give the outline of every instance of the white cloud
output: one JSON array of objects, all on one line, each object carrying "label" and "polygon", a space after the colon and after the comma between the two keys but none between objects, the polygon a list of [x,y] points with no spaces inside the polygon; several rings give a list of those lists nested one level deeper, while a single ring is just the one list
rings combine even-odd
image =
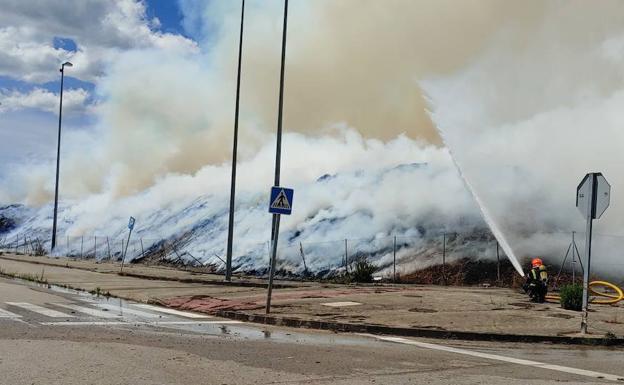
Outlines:
[{"label": "white cloud", "polygon": [[[0,112],[13,111],[31,108],[51,112],[57,112],[59,107],[59,94],[40,88],[34,88],[33,90],[24,93],[17,91],[0,91]],[[90,94],[85,89],[78,88],[74,89],[65,90],[63,94],[63,112],[85,112],[87,108],[87,100]]]},{"label": "white cloud", "polygon": [[[195,42],[180,35],[164,33],[154,29],[158,27],[159,21],[147,17],[145,3],[141,0],[66,0],[62,1],[44,0],[33,2],[26,2],[18,0],[1,0],[0,26],[0,74],[11,77],[32,82],[50,81],[56,78],[58,65],[65,60],[71,60],[76,65],[72,71],[72,76],[93,82],[103,74],[108,64],[115,60],[120,53],[132,49],[144,49],[155,48],[178,53],[190,53],[198,50]],[[53,48],[53,37],[70,38],[77,43],[77,52]]]}]

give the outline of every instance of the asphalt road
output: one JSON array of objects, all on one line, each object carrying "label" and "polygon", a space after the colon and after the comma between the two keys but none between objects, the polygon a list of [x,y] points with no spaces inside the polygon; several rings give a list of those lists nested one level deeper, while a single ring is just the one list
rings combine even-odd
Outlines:
[{"label": "asphalt road", "polygon": [[182,312],[169,312],[165,309],[30,284],[19,281],[0,279],[0,384],[65,384],[289,384],[542,384],[567,383],[624,383],[624,349],[591,348],[534,344],[504,344],[412,339],[318,332],[246,324],[218,318]]}]

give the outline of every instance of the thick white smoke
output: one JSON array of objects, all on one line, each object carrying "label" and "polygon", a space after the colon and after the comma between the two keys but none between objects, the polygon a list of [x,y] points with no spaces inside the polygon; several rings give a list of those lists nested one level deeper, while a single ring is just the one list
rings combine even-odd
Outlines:
[{"label": "thick white smoke", "polygon": [[[455,231],[469,236],[487,232],[475,205],[458,176],[447,151],[434,146],[418,143],[403,136],[387,142],[364,138],[352,129],[335,126],[333,136],[315,137],[293,133],[285,134],[283,180],[296,190],[293,215],[282,219],[282,235],[281,260],[298,272],[302,271],[298,247],[299,241],[305,244],[309,270],[316,272],[340,266],[344,248],[342,239],[361,240],[361,244],[350,244],[351,254],[363,249],[378,253],[391,245],[393,236],[398,236],[401,244],[409,243],[411,250],[424,247],[432,238],[440,242],[442,231]],[[85,235],[84,251],[93,253],[93,235],[99,238],[99,258],[106,257],[108,246],[115,253],[126,233],[125,227],[129,214],[137,218],[137,226],[129,256],[134,257],[140,254],[140,247],[149,248],[161,239],[179,239],[190,233],[189,241],[178,252],[187,252],[204,262],[221,266],[217,256],[223,257],[226,241],[229,164],[205,166],[194,174],[169,174],[149,189],[127,197],[117,198],[111,193],[95,194],[75,202],[67,202],[61,206],[58,253],[77,253],[83,246],[81,237]],[[271,180],[274,145],[271,141],[260,148],[255,156],[239,165],[239,188],[235,232],[235,267],[248,271],[261,271],[266,268],[266,240],[270,235],[270,216],[267,211],[268,197],[267,180]],[[27,221],[7,236],[10,242],[19,234],[29,233],[31,237],[48,237],[51,205],[46,205],[37,212],[26,212]],[[409,260],[415,256],[401,245],[398,262],[415,267],[429,262]],[[475,254],[481,255],[482,243],[465,247]],[[314,163],[309,161],[322,153],[323,157]]]},{"label": "thick white smoke", "polygon": [[[624,178],[621,150],[624,139],[622,106],[624,102],[624,78],[621,70],[624,64],[624,5],[620,2],[602,2],[595,7],[583,2],[566,2],[564,7],[559,3],[550,3],[541,21],[531,29],[520,26],[510,26],[496,36],[492,45],[470,65],[453,76],[422,82],[431,100],[433,120],[442,131],[462,170],[510,240],[512,246],[520,256],[544,255],[560,259],[571,239],[571,231],[584,231],[584,220],[575,207],[576,187],[586,172],[602,171],[612,185],[611,206],[602,219],[596,222],[595,233],[616,234],[623,237],[596,236],[596,262],[604,270],[622,266],[619,261],[621,245],[624,240]],[[580,233],[578,246],[582,247],[584,236]]]},{"label": "thick white smoke", "polygon": [[[624,181],[616,150],[624,143],[618,106],[622,100],[624,41],[622,4],[613,0],[590,5],[585,2],[418,1],[317,0],[292,2],[287,57],[284,162],[284,183],[298,187],[295,215],[283,223],[286,232],[325,214],[327,220],[308,234],[314,240],[392,233],[393,228],[414,228],[426,220],[434,228],[465,219],[481,226],[478,214],[455,171],[446,150],[419,144],[418,140],[439,143],[425,109],[421,86],[431,100],[433,122],[442,130],[461,167],[519,256],[544,255],[559,259],[573,230],[582,231],[582,219],[574,207],[574,188],[585,172],[602,170],[613,185],[612,207],[597,227],[598,233],[624,233],[618,187]],[[219,1],[200,3],[184,1],[188,25],[207,32],[199,54],[175,55],[154,51],[132,51],[120,56],[98,88],[101,99],[97,125],[90,134],[64,137],[61,196],[67,201],[62,231],[74,235],[122,231],[127,215],[134,214],[146,225],[145,236],[170,236],[172,229],[188,230],[204,218],[219,217],[204,244],[224,245],[228,185],[239,11],[237,2]],[[237,238],[260,242],[267,237],[266,190],[272,179],[272,145],[276,114],[282,1],[248,1],[241,107],[241,170],[239,174],[240,208]],[[54,188],[48,164],[14,168],[7,184],[0,188],[0,200],[37,204],[49,202]],[[393,179],[383,171],[390,166],[425,161],[430,171],[406,172]],[[316,177],[342,172],[341,184],[315,185]],[[336,128],[341,122],[359,132]],[[355,219],[331,224],[334,217]],[[183,210],[195,202],[202,210]]]},{"label": "thick white smoke", "polygon": [[[315,136],[332,134],[324,130],[342,121],[357,129],[363,136],[388,140],[401,134],[435,143],[440,142],[427,115],[417,80],[432,74],[446,73],[461,67],[487,43],[488,36],[513,16],[525,20],[532,19],[540,6],[520,7],[491,0],[459,3],[451,0],[416,2],[405,0],[373,1],[343,0],[291,1],[288,41],[284,123],[287,131],[311,133]],[[198,38],[201,52],[174,53],[155,50],[131,50],[119,55],[96,88],[101,100],[97,113],[98,123],[92,132],[92,144],[64,137],[61,175],[63,197],[74,199],[109,191],[119,196],[135,193],[151,186],[167,173],[194,173],[207,164],[219,164],[229,158],[234,109],[234,97],[240,13],[240,2],[223,1],[182,1],[186,24],[194,33],[204,33]],[[258,1],[247,1],[241,97],[241,158],[250,159],[274,132],[276,120],[282,9],[282,0]],[[39,204],[50,200],[54,190],[53,180],[45,177],[53,166],[48,164],[37,167],[14,168],[0,195],[3,201]],[[36,175],[25,182],[24,175]]]}]

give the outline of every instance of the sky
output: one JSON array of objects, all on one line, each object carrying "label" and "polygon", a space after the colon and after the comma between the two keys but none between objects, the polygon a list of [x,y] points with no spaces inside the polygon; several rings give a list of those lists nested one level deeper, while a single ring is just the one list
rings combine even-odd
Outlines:
[{"label": "sky", "polygon": [[179,3],[173,0],[122,0],[116,1],[102,0],[34,1],[0,0],[0,72],[0,169],[0,173],[13,165],[46,160],[55,156],[60,82],[59,64],[69,60],[75,65],[65,71],[63,120],[63,129],[76,132],[94,127],[100,97],[97,92],[97,87],[114,59],[128,50],[157,48],[167,52],[196,51],[198,46],[193,37],[183,26],[183,18]]},{"label": "sky", "polygon": [[[600,222],[603,234],[622,234],[624,219],[620,185],[624,184],[620,151],[624,120],[620,107],[624,98],[624,2],[615,0],[589,4],[585,0],[505,2],[497,0],[294,0],[290,3],[284,110],[285,137],[301,148],[283,147],[283,183],[313,183],[323,174],[357,173],[405,163],[440,163],[451,187],[460,180],[455,173],[459,169],[509,237],[522,254],[567,246],[569,231],[584,225],[574,206],[576,184],[589,171],[602,170],[614,186],[612,207]],[[84,219],[99,223],[78,226],[81,233],[104,225],[112,207],[152,194],[146,214],[185,197],[214,194],[227,203],[241,2],[233,0],[0,0],[0,202],[45,205],[53,200],[58,105],[59,65],[69,59],[64,101],[60,200],[79,202],[85,206]],[[259,194],[272,181],[283,0],[248,0],[246,6],[239,153],[239,162],[249,164],[247,179],[241,176],[237,191]],[[370,159],[369,150],[391,149],[395,140],[413,143],[400,158]],[[353,214],[377,204],[377,197],[361,197],[356,178],[342,189],[354,192]],[[437,193],[422,197],[423,207],[449,206]],[[547,234],[565,234],[560,243],[539,241]],[[398,204],[387,209],[396,218],[406,211]],[[327,202],[309,201],[308,209],[324,208]],[[344,202],[335,202],[338,215],[344,216]],[[388,184],[385,195],[398,193]],[[382,229],[393,227],[384,217]],[[260,220],[257,229],[267,228]]]}]

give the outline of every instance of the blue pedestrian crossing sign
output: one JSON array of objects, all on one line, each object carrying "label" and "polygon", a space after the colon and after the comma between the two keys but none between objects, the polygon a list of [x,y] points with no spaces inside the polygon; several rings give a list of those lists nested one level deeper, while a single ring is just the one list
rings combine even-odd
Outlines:
[{"label": "blue pedestrian crossing sign", "polygon": [[275,214],[279,214],[290,215],[292,211],[292,207],[293,201],[294,190],[292,189],[280,187],[272,187],[271,191],[271,195],[269,208],[269,212]]},{"label": "blue pedestrian crossing sign", "polygon": [[131,216],[129,219],[128,225],[128,229],[131,230],[134,228],[135,222],[135,218]]}]

